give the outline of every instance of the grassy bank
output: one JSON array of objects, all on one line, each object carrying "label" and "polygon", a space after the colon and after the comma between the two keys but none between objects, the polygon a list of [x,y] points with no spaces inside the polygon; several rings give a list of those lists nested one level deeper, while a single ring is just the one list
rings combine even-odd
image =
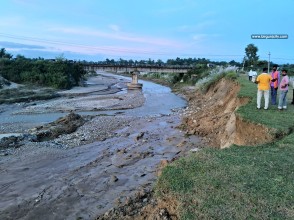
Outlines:
[{"label": "grassy bank", "polygon": [[12,103],[22,102],[26,102],[38,100],[45,100],[54,98],[58,97],[58,95],[54,89],[48,88],[40,88],[37,90],[32,90],[31,88],[27,87],[19,87],[21,88],[16,88],[10,89],[0,90],[0,104],[7,103],[7,104]]},{"label": "grassy bank", "polygon": [[[278,133],[285,135],[291,132],[294,128],[294,107],[290,104],[292,99],[292,88],[290,88],[287,95],[288,101],[288,109],[285,111],[278,111],[277,106],[269,105],[269,110],[260,110],[256,109],[256,99],[257,85],[249,81],[244,78],[239,78],[239,82],[241,85],[241,89],[238,95],[240,97],[250,97],[251,101],[246,105],[239,108],[237,112],[241,117],[250,121],[254,123],[258,123],[266,125],[268,127],[276,129]],[[262,100],[261,104],[264,105],[264,100]],[[277,99],[278,102],[278,96]]]},{"label": "grassy bank", "polygon": [[[180,219],[294,219],[294,134],[292,133],[294,122],[294,107],[290,105],[287,111],[278,111],[276,106],[271,106],[269,110],[256,110],[256,85],[250,82],[244,78],[240,77],[238,82],[242,85],[238,97],[248,97],[252,100],[246,105],[241,107],[237,112],[241,117],[253,123],[259,123],[274,129],[280,139],[277,139],[274,143],[266,144],[257,147],[247,146],[233,146],[224,150],[207,148],[176,161],[165,168],[156,185],[156,191],[159,197],[163,197],[167,194],[171,195],[178,200],[180,205],[179,209]],[[292,97],[292,90],[288,97]]]}]

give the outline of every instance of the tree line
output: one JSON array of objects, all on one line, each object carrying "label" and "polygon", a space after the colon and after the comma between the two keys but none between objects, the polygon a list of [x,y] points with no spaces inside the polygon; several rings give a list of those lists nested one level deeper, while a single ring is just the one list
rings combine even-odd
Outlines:
[{"label": "tree line", "polygon": [[[80,84],[83,80],[86,73],[83,67],[85,65],[98,64],[117,65],[134,66],[138,65],[155,66],[188,66],[193,68],[184,76],[196,80],[202,78],[212,66],[235,66],[245,71],[249,71],[252,68],[258,71],[269,64],[266,60],[259,60],[259,56],[257,56],[258,49],[254,44],[249,44],[245,49],[245,56],[242,63],[232,60],[228,62],[224,61],[214,61],[204,58],[183,58],[169,59],[165,62],[159,59],[156,61],[150,58],[146,60],[127,60],[120,58],[119,60],[109,59],[108,58],[104,61],[99,61],[95,62],[67,60],[61,56],[53,60],[46,60],[43,58],[38,58],[30,59],[18,54],[14,59],[12,55],[6,52],[5,48],[0,49],[0,75],[10,81],[18,83],[29,83],[42,86],[47,86],[62,89],[67,89]],[[279,67],[288,69],[289,75],[292,75],[294,71],[294,64],[284,64]],[[181,79],[184,77],[180,75],[177,78]],[[271,67],[274,63],[270,63]],[[179,79],[175,79],[176,82]]]},{"label": "tree line", "polygon": [[165,62],[160,59],[156,60],[156,61],[150,58],[146,60],[135,60],[131,59],[127,60],[121,58],[117,60],[112,59],[108,59],[108,58],[103,61],[92,62],[82,61],[81,62],[85,64],[100,64],[111,65],[136,66],[145,66],[143,65],[150,66],[188,66],[193,67],[199,64],[203,65],[201,64],[208,65],[206,64],[221,65],[230,65],[241,66],[241,63],[237,62],[233,60],[229,62],[223,61],[212,61],[208,59],[204,58],[181,58],[177,57],[176,59],[169,59]]},{"label": "tree line", "polygon": [[58,58],[53,61],[51,60],[46,60],[42,58],[32,59],[19,55],[15,58],[10,54],[6,52],[5,47],[0,50],[0,75],[6,79],[13,82],[18,83],[24,83],[51,87],[59,89],[68,89],[79,84],[83,80],[86,73],[84,69],[82,64],[78,63],[72,62],[61,57]]}]

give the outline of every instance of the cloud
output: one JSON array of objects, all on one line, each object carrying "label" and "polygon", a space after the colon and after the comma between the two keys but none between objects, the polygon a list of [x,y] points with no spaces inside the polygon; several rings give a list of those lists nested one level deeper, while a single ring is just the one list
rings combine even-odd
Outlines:
[{"label": "cloud", "polygon": [[46,49],[46,47],[38,45],[25,44],[17,43],[12,42],[0,41],[0,47],[14,49]]},{"label": "cloud", "polygon": [[20,16],[19,16],[15,15],[17,16],[1,17],[0,18],[0,28],[1,26],[4,27],[10,27],[10,28],[12,27],[19,26],[23,25],[24,18]]},{"label": "cloud", "polygon": [[124,41],[134,43],[139,43],[152,45],[161,46],[169,46],[176,47],[180,46],[180,43],[178,42],[163,38],[157,38],[145,36],[138,36],[133,34],[121,32],[117,33],[117,32],[113,33],[97,30],[83,28],[75,27],[77,28],[59,27],[55,27],[53,28],[47,29],[52,32],[55,32],[69,34],[73,34],[79,36],[96,37],[104,38],[110,40]]},{"label": "cloud", "polygon": [[206,20],[208,21],[203,21],[196,24],[194,28],[197,30],[203,30],[209,28],[210,28],[218,23],[214,20]]},{"label": "cloud", "polygon": [[118,25],[111,24],[110,26],[109,24],[109,28],[114,31],[118,32],[120,29]]},{"label": "cloud", "polygon": [[198,34],[193,34],[192,37],[193,40],[196,41],[202,41],[206,40],[207,41],[212,40],[221,36],[223,35],[219,34],[210,34],[196,33]]},{"label": "cloud", "polygon": [[206,21],[202,21],[197,23],[193,25],[185,25],[179,26],[177,29],[176,27],[177,31],[184,32],[194,32],[203,31],[209,29],[213,28],[212,27],[217,25],[217,21],[213,20],[204,20]]},{"label": "cloud", "polygon": [[206,34],[194,34],[192,37],[193,40],[197,41],[201,41],[205,39],[205,37],[206,39],[208,35]]},{"label": "cloud", "polygon": [[[122,42],[114,43],[111,41],[109,42],[111,46],[107,46],[107,44],[101,45],[102,44],[92,43],[91,45],[77,42],[75,43],[67,41],[55,40],[44,39],[13,35],[1,34],[0,32],[0,37],[2,36],[11,39],[11,41],[0,41],[0,46],[4,47],[12,51],[21,53],[25,50],[27,54],[29,50],[36,54],[42,54],[42,52],[54,52],[61,53],[64,51],[68,51],[79,54],[84,55],[95,55],[100,54],[111,55],[115,56],[115,55],[123,57],[128,54],[129,55],[136,55],[141,54],[145,56],[167,54],[165,47],[158,47],[158,45],[144,44],[139,45],[135,44],[121,43]],[[77,30],[72,30],[65,30],[70,33],[71,37],[70,39],[74,38],[74,34]],[[177,50],[177,47],[167,47],[174,51]],[[100,35],[103,34],[109,38],[109,34],[99,33]],[[78,39],[83,38],[79,35],[77,35]],[[65,36],[66,40],[68,37],[66,34]],[[87,31],[85,35],[89,34]],[[95,31],[94,35],[98,33]],[[96,38],[96,36],[93,37]]]}]

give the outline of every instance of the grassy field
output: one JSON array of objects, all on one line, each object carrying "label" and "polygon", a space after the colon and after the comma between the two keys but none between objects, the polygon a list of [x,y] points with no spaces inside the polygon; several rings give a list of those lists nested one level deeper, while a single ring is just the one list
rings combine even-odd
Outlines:
[{"label": "grassy field", "polygon": [[[250,82],[244,77],[238,78],[241,88],[238,97],[250,97],[251,101],[246,105],[240,108],[237,113],[245,119],[255,123],[259,123],[275,129],[278,133],[283,134],[274,143],[266,144],[257,147],[247,146],[233,146],[224,150],[207,148],[190,155],[174,162],[165,168],[156,185],[156,192],[159,197],[169,194],[178,200],[180,205],[179,210],[181,219],[294,219],[294,135],[293,131],[294,121],[294,106],[289,104],[287,111],[278,111],[276,106],[271,106],[269,110],[256,110],[256,85]],[[287,98],[292,98],[292,88]]]}]

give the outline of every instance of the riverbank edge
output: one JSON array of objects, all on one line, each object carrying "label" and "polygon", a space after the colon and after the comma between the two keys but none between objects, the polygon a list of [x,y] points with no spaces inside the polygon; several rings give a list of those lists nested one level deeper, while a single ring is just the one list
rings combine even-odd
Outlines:
[{"label": "riverbank edge", "polygon": [[[268,138],[262,139],[260,143],[253,142],[253,145],[258,145],[256,149],[247,144],[248,147],[235,145],[233,142],[228,146],[232,147],[221,150],[218,148],[212,147],[206,148],[200,151],[202,153],[191,153],[190,156],[184,157],[171,163],[167,161],[162,163],[159,179],[156,183],[154,190],[145,196],[152,202],[146,205],[137,207],[139,214],[131,217],[127,211],[128,204],[113,209],[106,213],[106,215],[98,217],[97,219],[112,219],[112,217],[116,217],[118,219],[174,219],[195,219],[195,213],[191,213],[191,203],[195,211],[198,208],[193,206],[199,202],[192,202],[198,199],[193,197],[186,200],[187,193],[191,195],[196,193],[186,188],[190,184],[185,181],[187,177],[180,175],[180,178],[176,177],[178,175],[186,169],[187,163],[189,164],[195,155],[202,157],[206,160],[210,158],[211,152],[224,152],[233,149],[249,150],[254,149],[262,150],[276,143],[289,144],[289,140],[286,138],[292,135],[294,140],[294,135],[290,133],[283,135],[284,139],[278,138],[280,130],[255,121],[244,115],[244,111],[248,111],[247,106],[251,106],[250,111],[255,100],[254,96],[246,94],[242,89],[245,86],[240,79],[232,84],[239,86],[237,93],[233,90],[236,94],[235,97],[239,102],[232,113],[236,116],[235,122],[239,124],[248,124],[248,130],[263,130],[266,132],[260,134],[267,135]],[[193,102],[193,96],[197,95],[195,90],[193,90],[188,93],[184,90],[180,89],[182,92],[181,96],[185,97],[188,103],[188,110],[191,106],[191,102]],[[178,193],[175,184],[179,186],[183,186]],[[200,214],[198,217],[205,216],[209,218],[213,216]],[[207,106],[204,111],[210,111]],[[123,213],[124,214],[123,218],[118,217]],[[208,98],[203,95],[202,99]],[[176,171],[170,171],[176,168]],[[188,210],[184,208],[188,206]],[[290,209],[288,213],[292,213]],[[133,199],[138,201],[138,198]],[[239,135],[245,135],[244,133]],[[266,134],[270,133],[269,136]]]},{"label": "riverbank edge", "polygon": [[[167,211],[174,217],[170,219],[186,219],[213,218],[224,219],[233,216],[238,219],[245,219],[250,216],[262,219],[271,215],[275,217],[279,216],[283,218],[293,218],[294,216],[290,201],[291,193],[290,189],[294,187],[294,177],[288,169],[294,168],[293,161],[290,160],[294,154],[294,149],[292,145],[294,140],[293,127],[294,120],[291,120],[286,123],[282,124],[283,128],[273,125],[268,121],[276,121],[267,116],[271,114],[282,119],[281,113],[275,108],[271,107],[269,111],[262,111],[256,110],[256,102],[255,85],[251,84],[239,78],[237,82],[241,87],[237,94],[237,99],[241,100],[241,105],[235,109],[234,113],[237,117],[236,123],[241,127],[246,123],[249,136],[254,139],[254,132],[261,130],[266,131],[262,133],[255,135],[261,139],[257,142],[242,143],[232,143],[229,148],[224,149],[214,148],[206,148],[167,165],[163,170],[155,186],[155,195],[161,200],[171,199],[176,206],[166,207]],[[271,185],[267,192],[276,191],[277,195],[284,194],[284,202],[280,202],[279,196],[274,199],[268,197],[259,190],[247,197],[243,195],[245,190],[239,187],[241,182],[236,179],[237,175],[233,172],[240,172],[240,168],[246,170],[242,181],[258,179],[253,187],[259,187],[261,183]],[[273,176],[283,178],[287,185],[276,190],[278,184]],[[199,191],[206,191],[207,187],[211,187],[211,193],[212,197],[203,197]],[[262,166],[279,163],[275,169],[264,171]],[[211,178],[205,178],[204,183],[197,177],[202,176],[199,172],[199,168],[207,176],[212,175]],[[265,174],[255,175],[252,169],[252,162],[255,166],[256,172],[264,172]],[[289,106],[288,110],[282,113],[290,115],[293,111],[293,106]],[[268,158],[264,156],[260,159],[254,157],[261,154],[265,154],[273,158]],[[257,199],[258,195],[265,200],[261,205]],[[227,189],[223,192],[218,194],[218,189],[223,187]],[[241,198],[250,202],[243,204],[239,202]],[[254,213],[248,206],[255,206],[254,210],[260,210]],[[262,117],[258,118],[258,114],[262,115],[266,114],[267,120]],[[257,117],[247,114],[249,112],[253,112]],[[226,188],[223,184],[233,187],[233,189]],[[230,165],[240,166],[237,170]],[[237,195],[238,187],[242,195]],[[250,87],[250,92],[246,91],[246,87]],[[239,161],[234,161],[234,157],[238,157]],[[227,192],[233,198],[225,196]],[[240,204],[245,211],[240,210]],[[246,135],[246,131],[239,134]],[[280,171],[281,167],[284,168],[283,172]],[[217,199],[219,203],[213,204]],[[289,155],[284,155],[286,150]],[[201,201],[206,204],[201,206]],[[228,168],[234,171],[228,172]],[[226,179],[222,184],[222,178]],[[219,185],[215,189],[215,184]],[[208,107],[205,111],[209,111]]]}]

